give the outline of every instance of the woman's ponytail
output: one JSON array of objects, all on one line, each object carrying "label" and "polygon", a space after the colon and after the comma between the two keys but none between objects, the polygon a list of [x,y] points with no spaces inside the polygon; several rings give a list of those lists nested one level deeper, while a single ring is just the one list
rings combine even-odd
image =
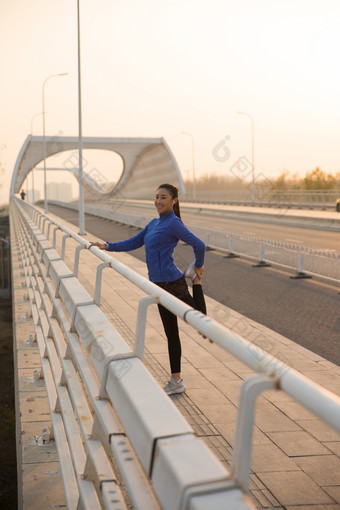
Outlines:
[{"label": "woman's ponytail", "polygon": [[178,198],[173,207],[174,212],[177,217],[181,219],[180,209],[179,200]]}]

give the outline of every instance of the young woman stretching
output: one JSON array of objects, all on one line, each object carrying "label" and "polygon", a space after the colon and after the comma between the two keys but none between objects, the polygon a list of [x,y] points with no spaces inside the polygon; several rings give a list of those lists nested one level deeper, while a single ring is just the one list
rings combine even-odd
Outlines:
[{"label": "young woman stretching", "polygon": [[[154,283],[194,308],[206,314],[206,306],[201,284],[204,267],[205,244],[185,227],[180,217],[180,212],[177,188],[170,184],[163,184],[158,187],[155,199],[155,205],[160,217],[154,219],[140,232],[135,236],[127,240],[119,242],[91,242],[89,247],[96,246],[103,250],[112,251],[131,251],[145,245],[146,259],[149,278]],[[161,305],[158,305],[161,318],[168,342],[168,348],[171,372],[171,377],[164,388],[167,394],[183,393],[186,389],[181,378],[181,344],[179,334],[177,316]],[[184,274],[175,266],[173,252],[180,239],[193,247],[195,260],[187,269]],[[190,278],[193,283],[193,297],[189,292],[185,277]]]}]

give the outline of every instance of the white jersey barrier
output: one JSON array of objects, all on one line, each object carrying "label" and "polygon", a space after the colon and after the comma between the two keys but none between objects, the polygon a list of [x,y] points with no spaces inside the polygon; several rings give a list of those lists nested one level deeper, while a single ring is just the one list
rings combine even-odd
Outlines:
[{"label": "white jersey barrier", "polygon": [[[34,341],[38,342],[42,371],[35,376],[44,378],[49,402],[52,425],[51,434],[55,439],[68,509],[101,509],[122,510],[132,506],[141,510],[199,510],[207,507],[217,510],[227,507],[236,510],[249,510],[253,507],[237,480],[224,467],[202,440],[195,437],[193,430],[170,399],[149,373],[142,362],[147,308],[150,304],[159,302],[181,317],[197,312],[95,247],[90,249],[99,257],[95,293],[91,297],[77,280],[80,250],[89,247],[87,241],[27,204],[13,198],[11,205],[11,215],[22,257],[24,283],[27,287],[36,332]],[[111,267],[143,289],[148,295],[140,300],[136,331],[135,348],[131,350],[99,308],[101,274],[104,267]],[[73,271],[63,261],[68,238],[73,238],[77,243]],[[59,252],[57,248],[57,231],[62,231],[62,246]],[[129,493],[123,496],[121,489],[122,482]]]},{"label": "white jersey barrier", "polygon": [[[204,241],[208,248],[221,250],[226,252],[228,258],[244,256],[254,260],[256,267],[268,267],[271,263],[294,270],[293,278],[309,278],[313,275],[332,281],[340,282],[340,256],[330,250],[319,250],[306,247],[297,244],[281,242],[257,237],[219,231],[193,226],[188,226],[189,229]],[[86,212],[90,214],[137,227],[142,229],[149,222],[151,218],[124,213],[114,210],[86,206]],[[76,210],[78,210],[77,204],[70,204],[53,200],[51,203]]]},{"label": "white jersey barrier", "polygon": [[[245,494],[248,490],[254,414],[256,398],[267,389],[282,390],[340,432],[340,399],[333,394],[222,325],[190,307],[95,247],[90,250],[99,258],[94,296],[88,294],[77,279],[80,250],[90,246],[87,241],[37,209],[14,198],[11,205],[11,212],[22,253],[23,273],[27,287],[41,356],[42,368],[48,394],[54,434],[59,455],[68,508],[106,508],[116,510],[126,508],[120,489],[119,476],[123,479],[136,509],[199,510],[207,508],[215,510],[229,509],[240,510],[250,509],[251,505]],[[205,444],[195,437],[191,428],[142,363],[143,355],[147,307],[155,303],[161,304],[254,370],[256,374],[246,379],[241,387],[231,470],[226,471]],[[134,347],[132,351],[108,321],[100,309],[101,274],[104,267],[112,268],[146,293],[139,303]],[[64,264],[65,245],[70,237],[77,243],[73,271]],[[60,253],[56,249],[56,231],[64,233]],[[112,453],[115,465],[109,461]]]}]

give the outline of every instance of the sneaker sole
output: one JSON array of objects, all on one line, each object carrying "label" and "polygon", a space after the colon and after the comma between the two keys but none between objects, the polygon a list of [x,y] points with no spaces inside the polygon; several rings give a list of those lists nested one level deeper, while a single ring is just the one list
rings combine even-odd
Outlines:
[{"label": "sneaker sole", "polygon": [[186,391],[186,388],[182,388],[184,389],[179,389],[168,392],[167,393],[166,391],[167,395],[178,394],[182,393]]}]

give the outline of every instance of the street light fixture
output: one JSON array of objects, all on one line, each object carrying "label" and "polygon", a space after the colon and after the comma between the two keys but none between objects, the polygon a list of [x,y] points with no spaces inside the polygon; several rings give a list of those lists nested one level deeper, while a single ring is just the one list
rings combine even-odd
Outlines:
[{"label": "street light fixture", "polygon": [[253,117],[249,113],[243,112],[237,112],[237,114],[244,115],[246,115],[251,120],[252,138],[252,176],[251,197],[251,202],[253,206],[255,203],[255,176],[254,155],[254,121]]},{"label": "street light fixture", "polygon": [[[30,152],[32,169],[32,202],[33,206],[35,202],[34,180],[34,176],[33,161],[33,151],[32,142],[31,144],[31,148]],[[33,119],[40,115],[43,115],[43,112],[39,112],[32,116],[31,121],[31,138],[33,135]]]},{"label": "street light fixture", "polygon": [[85,225],[84,204],[83,181],[83,161],[82,152],[83,148],[82,133],[82,115],[81,92],[81,66],[80,43],[80,13],[79,0],[77,0],[77,22],[78,44],[78,129],[79,133],[78,138],[78,161],[79,159],[78,170],[79,194],[79,235],[85,235]]},{"label": "street light fixture", "polygon": [[68,73],[63,73],[59,74],[53,74],[47,77],[43,83],[42,88],[42,104],[43,126],[43,145],[44,167],[44,210],[46,214],[48,212],[47,193],[46,169],[46,150],[45,127],[45,91],[44,91],[47,81],[53,77],[64,76],[68,75]]},{"label": "street light fixture", "polygon": [[195,170],[195,166],[194,147],[194,139],[192,134],[188,132],[181,132],[181,134],[184,134],[190,136],[192,145],[192,166],[193,184],[193,200],[196,200],[196,185]]}]

